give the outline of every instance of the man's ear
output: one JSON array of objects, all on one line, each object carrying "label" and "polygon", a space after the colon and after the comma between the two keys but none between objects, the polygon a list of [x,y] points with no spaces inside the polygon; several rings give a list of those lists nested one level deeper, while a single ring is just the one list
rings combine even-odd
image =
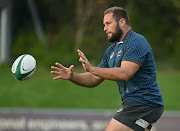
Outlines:
[{"label": "man's ear", "polygon": [[119,27],[124,27],[126,24],[126,20],[123,18],[122,17],[119,21]]}]

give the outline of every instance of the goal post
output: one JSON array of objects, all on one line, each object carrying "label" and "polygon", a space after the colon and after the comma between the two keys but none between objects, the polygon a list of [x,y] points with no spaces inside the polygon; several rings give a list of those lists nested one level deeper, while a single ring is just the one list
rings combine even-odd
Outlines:
[{"label": "goal post", "polygon": [[10,58],[10,48],[11,34],[11,30],[10,32],[11,28],[11,1],[9,0],[1,0],[0,5],[0,64],[7,62]]}]

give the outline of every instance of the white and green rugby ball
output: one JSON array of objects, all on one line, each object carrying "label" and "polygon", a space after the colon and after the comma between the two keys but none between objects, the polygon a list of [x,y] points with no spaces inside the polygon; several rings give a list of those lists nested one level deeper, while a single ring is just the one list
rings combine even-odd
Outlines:
[{"label": "white and green rugby ball", "polygon": [[15,78],[18,80],[24,80],[30,77],[34,72],[36,68],[36,61],[34,57],[28,54],[24,54],[20,56],[14,61],[14,62],[12,66],[12,69],[11,70],[14,77]]}]

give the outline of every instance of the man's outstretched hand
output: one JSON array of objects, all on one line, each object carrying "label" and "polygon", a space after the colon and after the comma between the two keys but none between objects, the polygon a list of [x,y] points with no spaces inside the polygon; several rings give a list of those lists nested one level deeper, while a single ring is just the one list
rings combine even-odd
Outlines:
[{"label": "man's outstretched hand", "polygon": [[82,64],[83,68],[84,66],[85,71],[90,72],[93,67],[89,62],[87,58],[86,57],[83,52],[78,49],[77,51],[80,58],[79,59],[79,60]]},{"label": "man's outstretched hand", "polygon": [[50,72],[53,74],[59,75],[53,78],[55,80],[60,79],[67,80],[71,80],[72,76],[73,78],[73,73],[74,65],[71,65],[69,68],[65,67],[61,64],[57,62],[54,64],[57,66],[51,66],[51,69],[55,70]]}]

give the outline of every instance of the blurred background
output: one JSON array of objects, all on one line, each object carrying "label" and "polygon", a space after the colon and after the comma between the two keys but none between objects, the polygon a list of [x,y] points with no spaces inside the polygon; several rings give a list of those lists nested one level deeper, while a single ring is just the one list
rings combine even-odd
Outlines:
[{"label": "blurred background", "polygon": [[[111,81],[106,81],[96,88],[90,89],[80,87],[69,82],[61,80],[55,81],[51,79],[55,76],[50,74],[50,68],[55,62],[59,62],[68,67],[74,63],[76,72],[83,72],[76,50],[81,49],[93,65],[98,65],[102,59],[104,51],[112,44],[108,42],[107,37],[103,29],[103,11],[112,6],[121,6],[126,10],[130,18],[130,24],[134,31],[145,36],[153,50],[155,58],[157,71],[157,77],[165,102],[165,111],[170,112],[175,111],[176,117],[180,109],[180,104],[178,100],[180,100],[179,90],[180,80],[180,6],[180,0],[154,0],[148,1],[136,0],[120,0],[116,1],[104,0],[0,0],[0,98],[1,118],[8,109],[10,114],[12,109],[27,109],[25,110],[43,109],[60,110],[73,109],[77,110],[82,109],[87,110],[119,110],[121,101],[116,83]],[[37,64],[37,68],[32,77],[24,81],[18,81],[14,79],[11,73],[11,66],[15,59],[22,54],[30,54],[35,57]],[[110,116],[110,120],[112,113],[111,111]],[[24,112],[24,110],[19,113]],[[0,123],[2,122],[0,118]]]}]

